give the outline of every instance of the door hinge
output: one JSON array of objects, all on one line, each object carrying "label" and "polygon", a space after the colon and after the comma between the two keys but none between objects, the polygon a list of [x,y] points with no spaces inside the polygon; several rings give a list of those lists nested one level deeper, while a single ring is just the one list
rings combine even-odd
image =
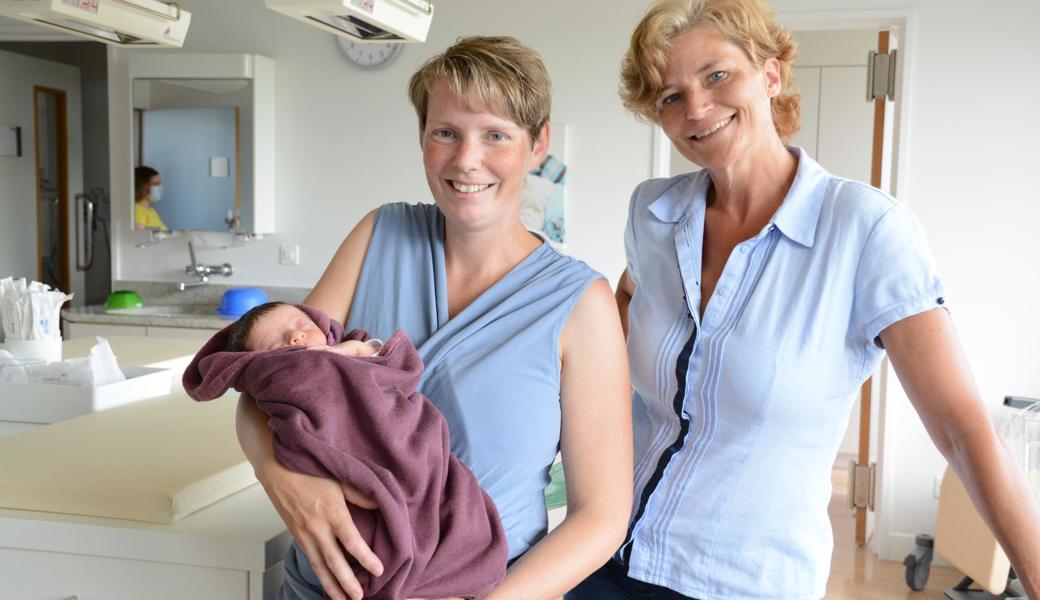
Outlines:
[{"label": "door hinge", "polygon": [[849,508],[865,508],[873,512],[875,505],[876,473],[876,463],[871,463],[867,465],[858,463],[850,459],[849,464],[848,492],[847,492]]},{"label": "door hinge", "polygon": [[871,50],[868,55],[867,88],[866,98],[868,102],[884,99],[894,100],[897,62],[897,50],[892,50],[886,53],[881,53]]}]

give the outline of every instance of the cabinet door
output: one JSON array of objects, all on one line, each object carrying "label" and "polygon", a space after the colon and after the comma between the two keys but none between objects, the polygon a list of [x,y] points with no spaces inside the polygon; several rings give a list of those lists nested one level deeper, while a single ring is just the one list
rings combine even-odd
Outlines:
[{"label": "cabinet door", "polygon": [[800,146],[811,157],[817,160],[818,122],[820,107],[821,67],[795,67],[794,72],[794,86],[801,91],[800,112],[800,129],[793,135],[790,144]]},{"label": "cabinet door", "polygon": [[27,423],[11,421],[6,421],[0,420],[0,437],[3,437],[14,434],[35,429],[44,426],[44,424],[32,423]]},{"label": "cabinet door", "polygon": [[0,548],[0,597],[24,600],[62,600],[75,597],[79,600],[248,600],[248,572],[155,562],[5,548]]},{"label": "cabinet door", "polygon": [[147,337],[164,338],[206,339],[210,338],[219,330],[213,329],[172,327],[152,326],[150,324],[147,328]]},{"label": "cabinet door", "polygon": [[65,339],[74,339],[98,335],[103,336],[133,336],[146,337],[148,329],[144,326],[124,325],[114,325],[90,323],[78,323],[65,321],[64,335]]},{"label": "cabinet door", "polygon": [[873,141],[874,104],[865,100],[864,93],[867,71],[866,66],[824,67],[821,77],[817,161],[833,174],[862,182],[870,182]]}]

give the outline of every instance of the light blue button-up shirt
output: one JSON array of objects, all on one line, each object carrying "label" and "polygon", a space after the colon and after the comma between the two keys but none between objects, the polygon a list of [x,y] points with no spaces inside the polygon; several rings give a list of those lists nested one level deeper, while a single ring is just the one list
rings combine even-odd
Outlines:
[{"label": "light blue button-up shirt", "polygon": [[737,245],[727,262],[702,317],[699,313],[703,230],[710,179],[705,171],[640,184],[633,196],[626,235],[627,269],[637,288],[629,308],[629,354],[633,372],[636,451],[635,503],[629,537],[618,554],[632,577],[705,600],[760,599],[814,600],[824,596],[832,544],[827,508],[831,493],[831,469],[857,390],[882,358],[879,333],[891,323],[944,304],[942,286],[916,218],[906,207],[872,187],[831,175],[798,148],[790,149],[800,162],[791,190],[772,219],[756,236]]}]

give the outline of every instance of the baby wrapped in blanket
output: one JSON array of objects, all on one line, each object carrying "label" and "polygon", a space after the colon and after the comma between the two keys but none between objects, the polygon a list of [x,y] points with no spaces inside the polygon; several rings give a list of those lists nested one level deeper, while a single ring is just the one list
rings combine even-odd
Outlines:
[{"label": "baby wrapped in blanket", "polygon": [[384,573],[377,578],[359,568],[355,569],[366,599],[402,600],[413,597],[478,596],[486,593],[504,578],[508,548],[496,507],[468,469],[450,451],[447,425],[439,411],[416,389],[424,366],[412,343],[399,330],[384,345],[366,343],[367,333],[356,329],[344,338],[342,326],[320,311],[303,305],[270,303],[254,309],[210,339],[193,360],[183,375],[184,390],[197,401],[215,399],[232,387],[253,397],[258,407],[269,416],[276,460],[290,470],[349,483],[379,506],[371,511],[347,504],[358,530],[384,565]]}]

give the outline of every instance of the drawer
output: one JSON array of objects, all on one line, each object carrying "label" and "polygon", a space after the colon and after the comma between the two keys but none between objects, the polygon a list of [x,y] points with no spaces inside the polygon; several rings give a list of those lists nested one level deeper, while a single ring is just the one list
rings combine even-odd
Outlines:
[{"label": "drawer", "polygon": [[22,600],[66,600],[75,596],[79,600],[247,600],[249,595],[248,572],[156,562],[6,548],[0,548],[0,597]]},{"label": "drawer", "polygon": [[73,339],[97,335],[104,336],[127,336],[146,337],[147,333],[147,327],[134,325],[115,325],[92,323],[85,323],[71,322],[67,320],[64,323],[64,339]]},{"label": "drawer", "polygon": [[153,337],[203,339],[207,340],[215,335],[219,330],[215,329],[191,328],[156,326],[149,325],[147,328],[147,337]]},{"label": "drawer", "polygon": [[6,421],[0,420],[0,437],[11,435],[25,431],[36,429],[45,425],[42,423],[27,423],[12,421]]}]

